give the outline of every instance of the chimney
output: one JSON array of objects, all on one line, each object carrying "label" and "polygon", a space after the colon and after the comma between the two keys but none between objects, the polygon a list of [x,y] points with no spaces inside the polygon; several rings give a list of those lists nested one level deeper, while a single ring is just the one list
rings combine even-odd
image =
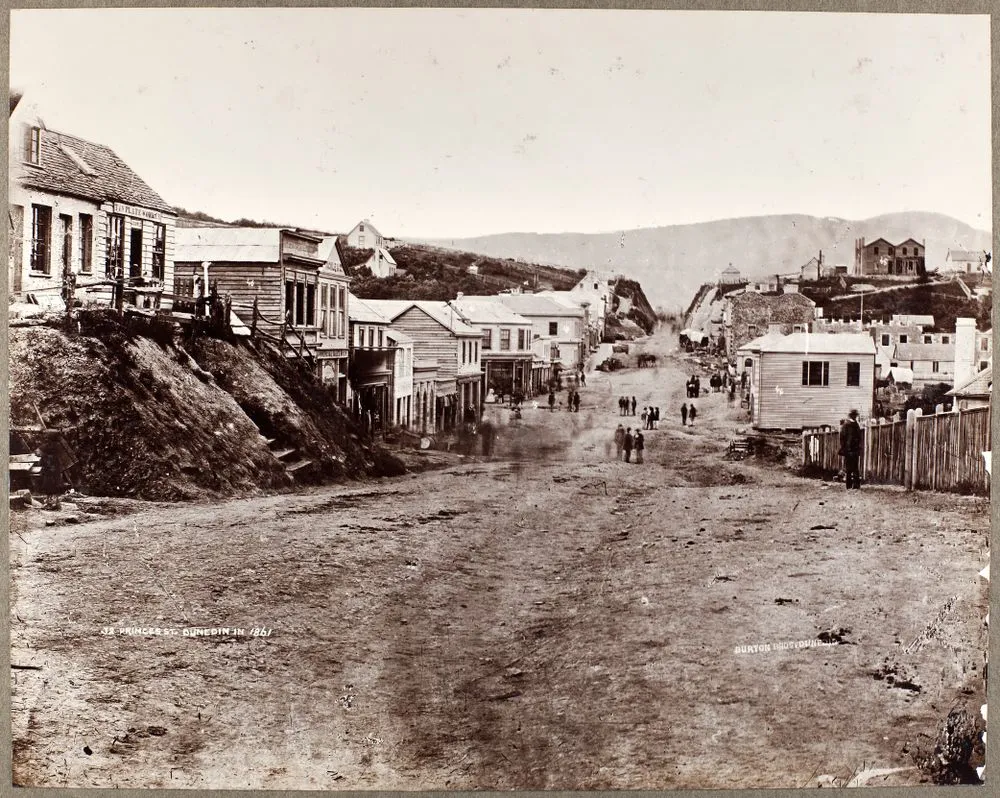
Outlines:
[{"label": "chimney", "polygon": [[976,320],[972,318],[960,317],[956,319],[955,345],[954,382],[955,387],[962,385],[974,376],[976,372],[976,341],[977,335]]}]

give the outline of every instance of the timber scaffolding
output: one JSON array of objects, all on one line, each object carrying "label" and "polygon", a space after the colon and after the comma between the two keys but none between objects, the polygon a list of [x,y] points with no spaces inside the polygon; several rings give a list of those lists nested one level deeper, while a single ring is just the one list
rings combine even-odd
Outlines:
[{"label": "timber scaffolding", "polygon": [[[890,420],[872,420],[862,426],[861,478],[867,482],[902,486],[908,490],[950,491],[989,494],[989,476],[982,453],[991,451],[991,408],[987,407],[945,412],[941,410],[925,416],[920,409],[908,411],[905,418]],[[838,430],[807,430],[802,433],[803,468],[829,475],[838,473],[842,466]]]}]

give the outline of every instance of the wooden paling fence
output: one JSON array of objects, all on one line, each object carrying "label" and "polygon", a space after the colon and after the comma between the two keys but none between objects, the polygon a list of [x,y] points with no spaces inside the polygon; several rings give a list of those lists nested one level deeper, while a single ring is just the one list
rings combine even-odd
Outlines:
[{"label": "wooden paling fence", "polygon": [[[909,411],[905,419],[872,421],[862,426],[863,440],[861,475],[865,482],[900,485],[910,490],[960,491],[985,494],[989,493],[989,478],[981,452],[991,451],[991,412],[989,406],[953,412],[939,412],[925,416],[918,410]],[[839,453],[839,430],[807,430],[802,433],[803,466],[827,473],[837,473],[842,467],[842,459]]]}]

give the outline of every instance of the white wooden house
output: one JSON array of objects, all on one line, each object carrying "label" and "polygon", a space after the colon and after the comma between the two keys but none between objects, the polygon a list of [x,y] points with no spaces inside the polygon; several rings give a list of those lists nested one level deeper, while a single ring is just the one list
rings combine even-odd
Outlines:
[{"label": "white wooden house", "polygon": [[868,334],[793,333],[785,336],[767,336],[761,339],[758,352],[754,358],[751,401],[752,423],[756,429],[798,429],[828,425],[836,427],[851,409],[857,409],[864,419],[871,415],[874,394],[875,344]]}]

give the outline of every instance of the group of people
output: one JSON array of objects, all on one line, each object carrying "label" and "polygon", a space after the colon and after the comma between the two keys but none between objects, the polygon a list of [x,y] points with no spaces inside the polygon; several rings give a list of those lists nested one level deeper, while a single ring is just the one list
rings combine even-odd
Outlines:
[{"label": "group of people", "polygon": [[692,375],[686,383],[686,392],[687,398],[695,398],[700,396],[701,387],[700,378],[696,375]]},{"label": "group of people", "polygon": [[644,407],[640,416],[644,429],[651,430],[658,429],[659,413],[659,407],[651,407]]},{"label": "group of people", "polygon": [[569,389],[567,396],[567,409],[572,412],[579,412],[580,403],[581,401],[579,392],[573,389]]},{"label": "group of people", "polygon": [[635,452],[635,463],[643,464],[644,442],[644,436],[637,427],[633,433],[632,428],[625,428],[619,423],[614,436],[617,453],[617,459],[626,462],[631,462],[632,453]]},{"label": "group of people", "polygon": [[618,403],[620,413],[619,414],[623,416],[636,416],[636,411],[637,401],[635,396],[630,397],[624,396],[620,396]]},{"label": "group of people", "polygon": [[682,426],[693,426],[697,415],[697,409],[693,401],[690,406],[686,403],[682,404],[681,408]]}]

